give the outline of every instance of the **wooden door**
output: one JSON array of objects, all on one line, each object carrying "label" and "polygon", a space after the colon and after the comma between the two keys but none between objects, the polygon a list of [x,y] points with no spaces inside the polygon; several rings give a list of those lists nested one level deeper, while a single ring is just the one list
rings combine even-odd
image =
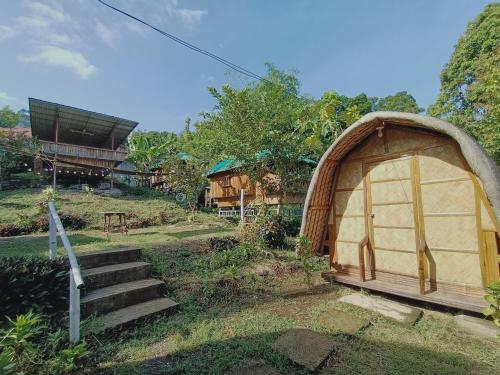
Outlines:
[{"label": "wooden door", "polygon": [[412,168],[412,156],[402,156],[377,161],[365,162],[363,166],[365,178],[366,209],[365,216],[371,246],[374,254],[375,272],[376,278],[381,273],[391,273],[418,277],[418,271],[416,251],[417,246],[416,205],[412,190],[413,177]]}]

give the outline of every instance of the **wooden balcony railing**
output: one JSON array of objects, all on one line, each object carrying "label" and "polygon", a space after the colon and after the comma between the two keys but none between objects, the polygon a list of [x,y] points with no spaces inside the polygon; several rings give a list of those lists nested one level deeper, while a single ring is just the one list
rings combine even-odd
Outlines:
[{"label": "wooden balcony railing", "polygon": [[94,159],[116,161],[124,161],[127,155],[126,152],[118,150],[113,150],[83,146],[61,143],[57,143],[46,141],[40,141],[41,151],[47,154],[55,154],[63,156],[69,156],[78,158]]}]

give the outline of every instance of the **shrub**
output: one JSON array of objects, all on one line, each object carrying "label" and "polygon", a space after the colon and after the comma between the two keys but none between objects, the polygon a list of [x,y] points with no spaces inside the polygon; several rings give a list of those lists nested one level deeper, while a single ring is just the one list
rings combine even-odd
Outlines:
[{"label": "shrub", "polygon": [[295,248],[297,256],[302,264],[302,268],[304,269],[304,282],[310,289],[313,285],[312,275],[314,268],[313,260],[314,254],[312,253],[311,246],[312,244],[310,240],[303,236],[299,236],[296,240],[296,244]]},{"label": "shrub", "polygon": [[238,239],[242,242],[251,243],[249,244],[257,245],[260,240],[260,229],[258,224],[254,222],[248,223],[240,223],[238,227],[237,233]]},{"label": "shrub", "polygon": [[157,219],[153,217],[154,218],[141,218],[129,224],[128,227],[133,229],[146,228],[150,226],[153,226],[157,224]]},{"label": "shrub", "polygon": [[[25,215],[19,216],[17,224],[8,224],[0,225],[0,237],[8,237],[33,233],[37,231],[46,232],[49,230],[49,221],[47,215],[43,215],[36,219]],[[67,214],[61,213],[59,216],[65,229],[79,230],[85,228],[88,224],[87,220],[76,214]]]},{"label": "shrub", "polygon": [[301,218],[297,217],[293,217],[295,218],[290,218],[285,220],[284,223],[284,227],[286,235],[295,237],[296,236],[300,233],[301,222]]},{"label": "shrub", "polygon": [[54,260],[36,257],[5,257],[0,259],[0,320],[7,316],[14,316],[27,312],[31,309],[52,316],[65,313],[68,307],[68,268],[66,260],[62,257]]},{"label": "shrub", "polygon": [[262,238],[267,246],[274,248],[283,248],[287,246],[285,241],[286,237],[285,226],[282,216],[274,216],[266,219],[262,224],[260,230]]},{"label": "shrub", "polygon": [[21,235],[26,234],[26,229],[15,224],[2,224],[4,225],[0,225],[0,237],[8,237]]},{"label": "shrub", "polygon": [[219,252],[213,253],[213,254],[208,261],[208,266],[209,270],[214,271],[220,269],[224,269],[232,267],[240,267],[248,264],[250,260],[257,258],[261,253],[256,247],[249,243],[243,243],[230,250],[223,250]]},{"label": "shrub", "polygon": [[59,329],[54,332],[49,332],[44,316],[30,311],[22,315],[17,315],[15,319],[8,319],[8,325],[6,331],[0,331],[0,374],[64,374],[80,368],[80,362],[88,353],[84,342],[68,348],[67,334]]},{"label": "shrub", "polygon": [[483,310],[483,314],[491,317],[496,325],[500,327],[500,282],[496,282],[489,285],[486,289],[487,294],[484,298],[490,305]]},{"label": "shrub", "polygon": [[236,237],[230,237],[232,236],[228,237],[215,237],[209,238],[208,243],[209,249],[213,251],[231,250],[234,247],[240,243]]}]

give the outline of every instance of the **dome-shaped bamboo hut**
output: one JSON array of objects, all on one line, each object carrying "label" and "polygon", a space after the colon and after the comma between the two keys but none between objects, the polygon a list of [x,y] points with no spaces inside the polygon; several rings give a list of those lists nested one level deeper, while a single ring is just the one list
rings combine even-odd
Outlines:
[{"label": "dome-shaped bamboo hut", "polygon": [[324,154],[311,181],[305,203],[301,233],[312,241],[312,250],[317,254],[330,253],[330,271],[324,274],[326,278],[340,282],[398,295],[478,312],[484,304],[482,297],[485,286],[500,279],[499,227],[500,209],[500,175],[498,167],[475,140],[458,128],[444,121],[432,117],[396,112],[375,112],[366,115],[347,129]]}]

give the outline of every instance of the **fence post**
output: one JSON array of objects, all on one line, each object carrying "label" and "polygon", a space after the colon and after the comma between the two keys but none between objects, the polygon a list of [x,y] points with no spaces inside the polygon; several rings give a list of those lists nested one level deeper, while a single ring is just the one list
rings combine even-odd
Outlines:
[{"label": "fence post", "polygon": [[240,192],[240,219],[243,224],[244,221],[245,212],[244,201],[244,189],[241,189]]},{"label": "fence post", "polygon": [[80,339],[80,290],[76,286],[73,273],[71,269],[70,274],[70,290],[69,313],[69,340],[71,344],[77,343]]},{"label": "fence post", "polygon": [[57,254],[57,241],[56,226],[50,210],[48,215],[49,217],[49,258],[52,260],[56,258]]}]

